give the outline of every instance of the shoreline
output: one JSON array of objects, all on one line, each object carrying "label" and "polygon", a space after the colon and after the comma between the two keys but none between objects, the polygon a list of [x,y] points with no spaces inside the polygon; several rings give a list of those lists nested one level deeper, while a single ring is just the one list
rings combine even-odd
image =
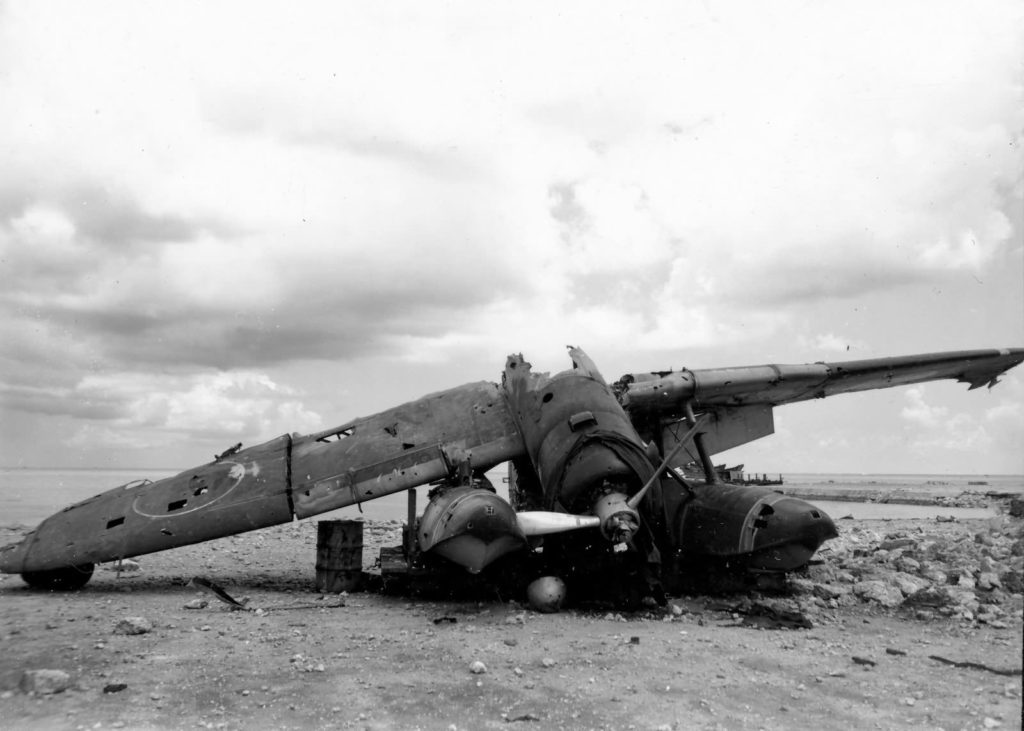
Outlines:
[{"label": "shoreline", "polygon": [[950,507],[982,507],[989,503],[1008,506],[1011,501],[1024,498],[1024,493],[986,489],[964,489],[957,487],[934,486],[916,487],[895,487],[890,485],[868,486],[847,483],[822,486],[799,485],[793,486],[784,484],[774,487],[776,491],[786,495],[812,501],[816,500],[825,501],[904,504],[909,505],[934,505]]}]

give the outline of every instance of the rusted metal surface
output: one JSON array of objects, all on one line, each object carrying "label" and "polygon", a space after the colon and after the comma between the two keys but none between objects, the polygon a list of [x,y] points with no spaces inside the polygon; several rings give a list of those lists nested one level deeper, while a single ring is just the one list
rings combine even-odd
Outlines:
[{"label": "rusted metal surface", "polygon": [[318,522],[315,589],[323,593],[336,593],[355,590],[359,585],[363,562],[363,521],[345,520],[325,520]]},{"label": "rusted metal surface", "polygon": [[479,382],[430,395],[364,419],[356,420],[336,429],[296,440],[293,449],[293,496],[296,516],[302,518],[373,499],[447,477],[461,458],[468,457],[474,469],[486,470],[523,453],[522,442],[496,383]]},{"label": "rusted metal surface", "polygon": [[678,532],[674,541],[682,554],[689,556],[743,557],[752,569],[785,571],[804,565],[822,542],[837,535],[834,524],[827,514],[805,501],[780,494],[765,488],[728,485],[698,485],[693,488],[692,498],[681,504],[671,523]]},{"label": "rusted metal surface", "polygon": [[85,565],[153,552],[286,522],[368,500],[447,477],[460,461],[471,462],[474,468],[487,469],[523,453],[522,442],[496,384],[481,382],[434,394],[350,424],[305,437],[283,437],[248,449],[230,448],[216,461],[155,483],[117,488],[72,506],[46,520],[22,542],[0,548],[0,572],[21,573]]},{"label": "rusted metal surface", "polygon": [[71,506],[44,521],[14,549],[0,553],[0,570],[7,572],[41,571],[58,567],[96,563],[163,550],[289,521],[292,516],[287,497],[287,465],[290,437],[284,436],[264,444],[235,452],[228,457],[153,483],[116,488]]},{"label": "rusted metal surface", "polygon": [[917,383],[939,379],[954,379],[975,388],[994,384],[1000,374],[1024,361],[1024,348],[963,351],[804,365],[768,365],[712,369],[685,370],[669,373],[625,375],[614,385],[624,407],[635,419],[643,416],[682,417],[684,404],[690,401],[697,410],[713,407],[758,404],[777,405],[845,393]]},{"label": "rusted metal surface", "polygon": [[[509,356],[501,385],[482,381],[447,390],[309,436],[282,437],[249,449],[232,446],[211,463],[155,483],[124,486],[79,503],[46,520],[22,542],[0,548],[0,572],[19,573],[40,586],[81,587],[93,564],[216,538],[313,515],[434,482],[444,482],[447,489],[432,493],[427,507],[435,525],[424,526],[431,538],[422,547],[410,531],[406,548],[437,552],[443,544],[468,569],[483,568],[498,549],[525,543],[513,509],[545,509],[574,513],[576,530],[548,536],[543,559],[561,571],[567,562],[584,576],[591,567],[603,581],[601,557],[632,573],[634,557],[642,558],[643,580],[651,588],[662,558],[745,556],[752,568],[785,570],[806,559],[835,526],[806,502],[727,486],[691,486],[678,477],[651,481],[655,465],[684,439],[697,414],[704,420],[687,455],[708,462],[707,455],[771,433],[774,405],[842,393],[952,377],[974,388],[993,383],[1001,373],[1024,360],[1024,349],[972,351],[844,362],[698,370],[626,376],[610,388],[585,352],[572,348],[573,369],[553,376],[534,374],[522,356]],[[498,511],[495,494],[473,486],[480,472],[510,460],[510,504],[501,522],[488,522]],[[593,516],[607,537],[585,535]],[[613,563],[620,552],[628,561]]]},{"label": "rusted metal surface", "polygon": [[526,547],[526,538],[516,521],[516,514],[509,503],[487,489],[467,486],[446,489],[430,500],[419,523],[417,535],[420,550],[424,552],[432,551],[475,573],[502,556]]}]

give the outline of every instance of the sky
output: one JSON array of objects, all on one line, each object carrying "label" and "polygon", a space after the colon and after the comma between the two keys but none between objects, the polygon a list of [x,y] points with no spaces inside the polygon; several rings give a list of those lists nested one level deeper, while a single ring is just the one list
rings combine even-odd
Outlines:
[{"label": "sky", "polygon": [[[541,372],[567,369],[566,344],[582,346],[611,380],[627,372],[852,359],[978,348],[1024,346],[1023,7],[1019,2],[454,3],[0,2],[0,467],[191,467],[239,441],[250,446],[287,432],[309,433],[465,382],[500,379],[506,355],[521,352]],[[837,397],[775,409],[776,434],[716,457],[766,472],[1024,473],[1024,367],[990,391],[944,382]]]}]

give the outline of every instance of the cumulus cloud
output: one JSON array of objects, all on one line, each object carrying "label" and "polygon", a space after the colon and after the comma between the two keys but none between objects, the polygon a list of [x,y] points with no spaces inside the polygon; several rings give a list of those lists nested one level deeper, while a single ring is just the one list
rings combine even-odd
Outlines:
[{"label": "cumulus cloud", "polygon": [[961,412],[952,412],[948,407],[930,405],[925,398],[926,390],[922,385],[908,389],[905,393],[906,404],[900,412],[901,417],[912,424],[915,428],[914,435],[910,443],[911,448],[923,452],[932,449],[966,452],[983,454],[991,448],[992,440],[985,425],[970,414]]},{"label": "cumulus cloud", "polygon": [[67,440],[67,445],[78,448],[93,447],[141,448],[158,447],[172,440],[187,438],[193,440],[237,438],[258,442],[289,431],[312,432],[324,426],[321,416],[303,405],[300,394],[293,389],[281,386],[264,374],[250,371],[208,373],[183,377],[161,376],[145,373],[124,373],[86,376],[70,392],[53,395],[80,403],[106,402],[109,406],[108,412],[80,426]]},{"label": "cumulus cloud", "polygon": [[[327,4],[303,13],[273,4],[142,6],[6,5],[0,18],[0,136],[5,173],[0,183],[0,322],[2,395],[8,408],[89,418],[136,403],[111,380],[86,381],[81,374],[260,372],[308,361],[354,362],[367,357],[426,363],[459,363],[471,352],[559,352],[567,340],[618,358],[656,357],[778,343],[826,352],[878,349],[857,317],[833,322],[845,303],[922,290],[950,292],[967,278],[989,281],[1021,265],[1022,111],[1018,66],[1022,12],[1013,3],[973,6],[903,2],[879,18],[856,5],[686,8],[667,2],[644,10],[579,5],[559,14],[528,4],[494,10],[456,3],[441,13],[411,4],[359,9]],[[191,388],[155,381],[152,390],[176,395],[146,406],[152,419]],[[59,395],[86,393],[90,406],[61,406]],[[302,423],[300,400],[269,401],[270,412],[287,402]],[[249,412],[224,423],[257,428]]]},{"label": "cumulus cloud", "polygon": [[859,357],[863,357],[865,351],[868,347],[865,342],[840,334],[830,332],[826,333],[819,333],[812,337],[801,335],[797,338],[801,347],[812,352],[825,353],[838,353],[848,357],[855,357],[854,353]]}]

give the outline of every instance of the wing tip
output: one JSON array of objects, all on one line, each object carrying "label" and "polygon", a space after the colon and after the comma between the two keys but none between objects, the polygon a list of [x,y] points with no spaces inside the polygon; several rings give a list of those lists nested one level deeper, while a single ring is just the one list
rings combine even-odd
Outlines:
[{"label": "wing tip", "polygon": [[1011,369],[1024,362],[1024,348],[1001,348],[996,351],[996,356],[988,358],[977,364],[971,364],[958,376],[957,381],[969,384],[968,390],[973,390],[985,386],[990,389],[1000,382],[1000,377]]}]

